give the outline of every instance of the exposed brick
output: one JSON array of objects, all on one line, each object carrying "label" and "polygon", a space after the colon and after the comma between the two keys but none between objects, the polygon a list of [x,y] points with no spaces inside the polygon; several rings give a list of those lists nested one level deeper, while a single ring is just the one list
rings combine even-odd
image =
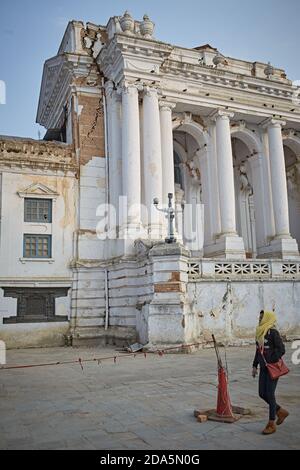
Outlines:
[{"label": "exposed brick", "polygon": [[173,282],[180,282],[180,272],[172,272],[170,281]]},{"label": "exposed brick", "polygon": [[154,284],[154,289],[155,293],[174,292],[183,292],[182,286],[180,282],[170,282],[166,283]]},{"label": "exposed brick", "polygon": [[[105,147],[104,124],[102,102],[99,101],[99,97],[83,95],[78,95],[78,103],[82,108],[78,121],[78,126],[81,164],[86,164],[94,157],[105,157]],[[74,116],[76,122],[77,116]]]}]

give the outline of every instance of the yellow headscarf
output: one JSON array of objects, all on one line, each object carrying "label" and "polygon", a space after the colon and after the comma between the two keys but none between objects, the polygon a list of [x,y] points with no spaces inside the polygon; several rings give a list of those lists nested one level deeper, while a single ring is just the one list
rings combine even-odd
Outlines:
[{"label": "yellow headscarf", "polygon": [[264,344],[264,340],[265,336],[270,329],[276,325],[277,320],[276,316],[274,312],[265,311],[262,319],[259,324],[259,325],[256,330],[256,340],[262,347]]}]

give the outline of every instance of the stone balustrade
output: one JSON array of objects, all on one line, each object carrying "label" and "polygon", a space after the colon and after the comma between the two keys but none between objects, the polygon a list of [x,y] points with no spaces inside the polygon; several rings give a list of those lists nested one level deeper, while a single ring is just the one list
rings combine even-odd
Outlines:
[{"label": "stone balustrade", "polygon": [[245,280],[286,279],[290,280],[294,278],[298,280],[300,279],[300,263],[296,262],[284,262],[280,260],[252,260],[239,262],[235,261],[213,260],[205,259],[201,260],[191,259],[188,263],[188,273],[189,281],[198,281],[210,279],[221,280]]}]

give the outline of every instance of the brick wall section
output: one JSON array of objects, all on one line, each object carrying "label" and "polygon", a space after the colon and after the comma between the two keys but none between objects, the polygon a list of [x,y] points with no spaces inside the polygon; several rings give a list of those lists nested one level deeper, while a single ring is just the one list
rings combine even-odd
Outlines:
[{"label": "brick wall section", "polygon": [[183,288],[180,282],[170,282],[168,283],[155,284],[154,287],[154,292],[157,293],[177,292],[184,292]]},{"label": "brick wall section", "polygon": [[172,272],[170,278],[167,282],[157,283],[154,284],[154,291],[155,293],[176,292],[185,292],[184,286],[183,285],[181,281],[180,273],[179,271],[177,272]]},{"label": "brick wall section", "polygon": [[79,106],[83,106],[79,119],[79,136],[81,153],[80,151],[81,159],[80,160],[81,165],[85,165],[87,163],[94,157],[105,157],[105,146],[104,123],[103,105],[102,100],[99,103],[99,97],[83,95],[78,95],[78,102]]}]

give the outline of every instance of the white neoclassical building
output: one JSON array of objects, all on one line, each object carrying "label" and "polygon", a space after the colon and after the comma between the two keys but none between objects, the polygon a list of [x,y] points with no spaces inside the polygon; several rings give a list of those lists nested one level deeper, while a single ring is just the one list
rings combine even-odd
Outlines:
[{"label": "white neoclassical building", "polygon": [[[29,220],[32,226],[23,228],[10,256],[18,262],[12,270],[2,263],[0,277],[0,312],[3,318],[0,336],[13,345],[20,338],[20,344],[41,344],[127,342],[136,341],[153,346],[209,341],[212,332],[232,344],[252,339],[259,311],[263,308],[276,310],[282,331],[290,338],[300,333],[300,89],[290,81],[283,70],[258,62],[252,63],[228,57],[208,44],[190,49],[161,42],[155,37],[154,24],[147,16],[136,22],[127,11],[123,16],[110,18],[106,26],[73,21],[69,23],[56,56],[45,62],[37,116],[37,121],[47,129],[44,141],[34,143],[48,149],[59,163],[51,180],[44,181],[50,166],[27,168],[32,184],[48,184],[45,193],[39,185],[36,199],[55,199],[65,206],[64,221],[58,219],[53,205],[53,233],[47,243],[54,246],[57,253],[63,252],[63,277],[51,270],[47,278],[44,267],[57,262],[46,248],[43,256],[37,256],[32,245],[40,240],[28,237],[24,230],[36,236],[50,229],[43,221]],[[18,171],[7,164],[7,150],[10,140],[6,137],[0,151],[1,198],[4,217],[14,197],[21,217],[26,203],[25,182],[12,178],[12,185],[5,185],[9,173]],[[45,290],[44,302],[49,302],[49,288],[58,305],[63,305],[64,317],[59,319],[53,302],[50,323],[47,315],[36,317],[33,329],[31,308],[40,309],[44,301],[23,300],[37,297],[39,287]],[[169,228],[163,210],[168,204],[168,193],[173,195],[176,243],[165,243]],[[67,189],[57,190],[56,177],[68,181]],[[71,160],[67,173],[63,168],[66,149]],[[7,226],[3,217],[0,237],[7,237]],[[72,240],[64,240],[65,227],[72,231]],[[2,242],[2,261],[8,255]],[[17,161],[22,153],[22,147],[14,156]],[[22,263],[30,267],[24,274]],[[75,211],[71,218],[66,215],[71,210]]]}]

